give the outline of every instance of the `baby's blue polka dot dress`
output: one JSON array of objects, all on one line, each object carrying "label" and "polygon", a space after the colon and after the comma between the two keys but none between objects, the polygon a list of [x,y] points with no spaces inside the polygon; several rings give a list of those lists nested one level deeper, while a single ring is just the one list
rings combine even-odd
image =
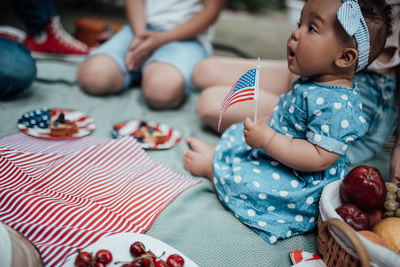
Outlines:
[{"label": "baby's blue polka dot dress", "polygon": [[244,140],[242,123],[233,125],[224,132],[216,149],[213,161],[214,184],[222,203],[240,220],[249,226],[264,239],[272,244],[281,238],[286,238],[304,233],[311,230],[316,226],[318,214],[318,203],[323,187],[327,184],[335,180],[344,178],[348,171],[346,166],[347,162],[345,153],[350,144],[360,138],[366,132],[366,122],[363,116],[359,92],[356,85],[352,88],[318,84],[303,76],[293,83],[292,89],[282,96],[269,121],[268,125],[276,131],[289,137],[305,139],[312,143],[329,151],[342,155],[336,162],[325,171],[309,173],[292,169],[280,163],[260,149],[254,149],[248,146]]}]

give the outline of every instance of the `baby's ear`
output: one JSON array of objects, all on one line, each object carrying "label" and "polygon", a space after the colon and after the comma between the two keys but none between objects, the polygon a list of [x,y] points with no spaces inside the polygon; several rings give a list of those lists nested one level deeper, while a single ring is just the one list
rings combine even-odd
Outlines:
[{"label": "baby's ear", "polygon": [[336,66],[340,68],[348,68],[354,66],[356,66],[358,58],[358,51],[356,50],[358,49],[346,47],[348,48],[344,48],[342,52],[339,56],[335,61]]}]

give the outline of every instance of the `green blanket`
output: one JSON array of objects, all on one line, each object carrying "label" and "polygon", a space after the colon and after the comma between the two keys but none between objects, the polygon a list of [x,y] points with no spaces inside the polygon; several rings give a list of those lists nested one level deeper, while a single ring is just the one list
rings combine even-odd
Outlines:
[{"label": "green blanket", "polygon": [[[297,249],[313,252],[317,252],[315,232],[281,241],[274,245],[270,245],[237,219],[222,206],[212,189],[210,182],[203,178],[194,178],[204,180],[201,184],[187,190],[175,199],[158,217],[147,233],[163,241],[179,250],[201,266],[290,266],[289,251]],[[164,111],[154,111],[149,109],[145,103],[139,88],[130,89],[120,94],[106,97],[97,97],[89,96],[81,92],[75,82],[76,65],[71,65],[53,62],[42,62],[38,64],[39,72],[38,80],[31,87],[28,91],[12,99],[0,101],[0,137],[18,131],[16,124],[18,119],[22,113],[39,108],[48,107],[68,108],[85,112],[96,120],[96,128],[92,135],[99,138],[112,139],[110,131],[113,124],[132,119],[150,120],[164,123],[181,131],[183,137],[195,136],[214,144],[218,142],[218,137],[201,123],[195,113],[195,104],[199,92],[192,93],[180,109]],[[187,146],[183,139],[178,145],[168,150],[154,151],[148,151],[150,157],[177,172],[182,174],[191,175],[184,170],[182,152]],[[368,163],[376,166],[383,170],[388,169],[388,155],[380,155]]]}]

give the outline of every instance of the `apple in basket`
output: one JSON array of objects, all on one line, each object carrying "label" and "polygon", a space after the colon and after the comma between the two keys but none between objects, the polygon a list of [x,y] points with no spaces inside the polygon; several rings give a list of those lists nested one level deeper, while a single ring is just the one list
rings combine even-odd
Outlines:
[{"label": "apple in basket", "polygon": [[386,188],[385,183],[378,169],[370,166],[361,165],[352,169],[346,176],[341,183],[340,188],[341,196],[345,203],[350,203],[354,204],[363,211],[367,212],[378,209],[381,209],[386,198]]},{"label": "apple in basket", "polygon": [[356,205],[349,203],[345,204],[343,204],[336,208],[335,210],[345,222],[351,226],[355,231],[367,230],[369,226],[369,222],[367,213],[359,209]]}]

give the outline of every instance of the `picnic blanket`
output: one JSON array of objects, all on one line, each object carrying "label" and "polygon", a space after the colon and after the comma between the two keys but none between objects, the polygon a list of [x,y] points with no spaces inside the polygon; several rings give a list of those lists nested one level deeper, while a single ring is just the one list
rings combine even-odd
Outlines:
[{"label": "picnic blanket", "polygon": [[[207,178],[191,178],[196,181],[201,180],[202,182],[183,191],[158,214],[145,234],[156,238],[177,249],[190,258],[200,266],[289,266],[293,265],[288,254],[295,249],[313,253],[317,252],[316,231],[303,235],[294,237],[280,241],[275,245],[269,245],[247,226],[242,223],[224,207],[213,190],[212,185]],[[96,128],[90,136],[90,142],[94,145],[104,144],[105,140],[109,142],[113,141],[110,131],[113,124],[133,119],[141,119],[149,121],[162,122],[180,131],[183,139],[188,136],[194,136],[214,145],[218,143],[219,137],[202,124],[195,111],[196,103],[199,93],[195,91],[189,95],[185,103],[179,109],[169,110],[152,110],[147,106],[140,88],[131,88],[119,94],[105,97],[97,97],[88,95],[82,92],[75,82],[77,66],[58,62],[38,62],[39,80],[35,81],[29,90],[13,99],[5,100],[0,100],[0,136],[5,136],[0,141],[18,131],[17,124],[18,119],[25,112],[45,107],[66,108],[81,111],[93,118],[96,123]],[[183,140],[174,147],[166,150],[147,150],[146,153],[150,158],[175,172],[185,176],[191,176],[184,168],[182,150],[187,148],[187,144]],[[387,153],[381,153],[364,164],[378,167],[382,173],[383,177],[388,177],[390,157]],[[68,149],[64,145],[61,153],[72,155],[77,150],[88,148],[77,139],[75,148]],[[47,151],[42,147],[37,152],[48,153],[52,152],[49,147]],[[47,143],[47,140],[37,139],[38,141]],[[25,142],[21,141],[18,145],[23,146]],[[61,145],[63,140],[56,143]]]},{"label": "picnic blanket", "polygon": [[143,233],[148,230],[161,211],[177,196],[184,190],[201,181],[178,174],[150,158],[132,137],[125,137],[115,140],[106,140],[90,137],[71,140],[47,140],[35,138],[22,133],[17,133],[0,138],[0,219],[11,227],[23,234],[38,247],[46,266],[61,266],[66,258],[77,251],[77,248],[83,248],[105,236],[123,232]]}]

